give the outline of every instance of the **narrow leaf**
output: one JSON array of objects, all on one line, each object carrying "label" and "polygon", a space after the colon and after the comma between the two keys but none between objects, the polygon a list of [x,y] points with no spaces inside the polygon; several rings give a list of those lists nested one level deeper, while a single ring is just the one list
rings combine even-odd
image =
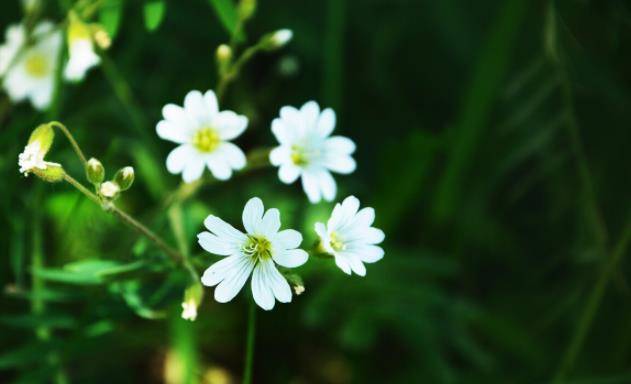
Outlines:
[{"label": "narrow leaf", "polygon": [[151,31],[155,31],[161,24],[164,18],[166,7],[165,0],[150,0],[145,3],[144,10],[144,19],[147,30]]}]

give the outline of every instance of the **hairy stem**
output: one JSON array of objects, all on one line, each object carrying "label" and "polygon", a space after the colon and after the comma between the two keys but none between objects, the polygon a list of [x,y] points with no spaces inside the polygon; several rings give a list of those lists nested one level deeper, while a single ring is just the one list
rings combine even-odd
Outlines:
[{"label": "hairy stem", "polygon": [[243,377],[242,384],[252,384],[252,378],[253,362],[254,354],[255,334],[256,316],[256,303],[252,300],[248,300],[250,301],[249,305],[248,318],[247,333],[246,346]]}]

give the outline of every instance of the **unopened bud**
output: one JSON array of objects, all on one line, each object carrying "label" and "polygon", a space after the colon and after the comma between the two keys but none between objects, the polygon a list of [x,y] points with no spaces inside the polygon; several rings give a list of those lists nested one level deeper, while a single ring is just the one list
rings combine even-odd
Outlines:
[{"label": "unopened bud", "polygon": [[198,283],[194,283],[185,290],[184,296],[182,304],[182,312],[181,317],[186,320],[193,321],[197,318],[197,310],[202,301],[203,295],[203,287]]},{"label": "unopened bud", "polygon": [[242,21],[246,21],[247,20],[253,16],[256,9],[257,4],[256,0],[241,0],[239,4],[239,9],[238,7],[239,15]]},{"label": "unopened bud", "polygon": [[104,181],[105,172],[104,168],[102,164],[98,159],[94,158],[90,158],[86,164],[86,176],[89,182],[96,185],[100,184]]},{"label": "unopened bud", "polygon": [[232,58],[232,50],[229,46],[225,44],[220,44],[222,45],[219,45],[216,51],[216,57],[218,62],[229,62]]},{"label": "unopened bud", "polygon": [[114,182],[119,186],[121,191],[124,191],[130,188],[133,183],[135,175],[134,174],[134,170],[130,165],[119,170],[116,174],[114,178]]},{"label": "unopened bud", "polygon": [[31,144],[35,142],[39,142],[39,150],[42,156],[43,157],[50,149],[52,145],[54,138],[54,130],[51,124],[42,124],[35,128],[29,137],[28,144]]},{"label": "unopened bud", "polygon": [[286,274],[285,277],[293,288],[295,294],[298,295],[302,294],[305,290],[305,288],[303,280],[300,275],[293,273],[289,273],[291,274]]},{"label": "unopened bud", "polygon": [[91,25],[93,39],[94,41],[100,49],[104,50],[108,49],[111,45],[111,38],[105,29],[101,25],[97,24]]},{"label": "unopened bud", "polygon": [[288,29],[282,29],[269,34],[263,36],[260,43],[263,49],[271,51],[271,50],[275,50],[280,48],[287,44],[291,40],[293,36],[293,32]]},{"label": "unopened bud", "polygon": [[120,191],[120,187],[115,183],[111,181],[108,181],[101,184],[99,190],[100,195],[104,197],[109,199],[113,199],[118,196],[118,195]]},{"label": "unopened bud", "polygon": [[34,168],[31,172],[44,181],[53,183],[55,182],[59,182],[63,180],[65,175],[65,172],[61,164],[49,162],[45,162],[45,168]]}]

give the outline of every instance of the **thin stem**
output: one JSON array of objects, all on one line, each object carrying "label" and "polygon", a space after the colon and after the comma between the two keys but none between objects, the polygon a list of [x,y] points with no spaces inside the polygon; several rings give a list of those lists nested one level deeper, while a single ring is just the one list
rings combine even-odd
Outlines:
[{"label": "thin stem", "polygon": [[60,122],[56,121],[51,121],[50,125],[59,129],[66,137],[84,166],[87,162],[87,160],[79,145],[65,125]]},{"label": "thin stem", "polygon": [[242,384],[251,384],[252,380],[253,361],[254,353],[255,336],[256,316],[256,306],[254,300],[249,300],[248,322],[247,329],[246,349],[245,356],[245,362],[243,378]]},{"label": "thin stem", "polygon": [[184,258],[182,254],[167,244],[165,241],[152,231],[135,219],[130,215],[116,206],[113,202],[102,202],[98,196],[89,190],[79,182],[65,173],[64,180],[73,186],[95,203],[99,204],[107,211],[112,213],[129,226],[151,241],[178,264],[183,262]]},{"label": "thin stem", "polygon": [[217,98],[221,101],[224,95],[228,85],[238,76],[243,66],[257,53],[261,50],[261,46],[258,44],[247,48],[241,55],[225,72],[220,78],[216,90]]},{"label": "thin stem", "polygon": [[564,382],[566,376],[571,370],[575,361],[582,349],[583,345],[601,301],[605,293],[609,281],[626,250],[631,238],[631,213],[626,225],[620,238],[607,262],[603,267],[599,276],[595,284],[590,293],[589,297],[578,322],[576,329],[554,377],[553,383],[560,383]]}]

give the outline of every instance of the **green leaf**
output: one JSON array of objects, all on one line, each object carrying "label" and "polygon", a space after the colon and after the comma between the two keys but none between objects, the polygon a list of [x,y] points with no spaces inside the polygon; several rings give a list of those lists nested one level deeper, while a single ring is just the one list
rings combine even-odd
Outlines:
[{"label": "green leaf", "polygon": [[0,317],[0,324],[13,327],[24,328],[35,328],[39,327],[56,328],[70,329],[75,326],[75,322],[73,318],[67,315],[61,314],[47,314],[37,315],[27,314],[25,315],[6,315]]},{"label": "green leaf", "polygon": [[232,0],[209,0],[210,4],[215,10],[224,28],[228,31],[231,36],[237,33],[238,14],[236,6]]},{"label": "green leaf", "polygon": [[123,4],[123,0],[104,0],[99,16],[100,22],[103,26],[111,39],[114,39],[119,29],[122,16]]},{"label": "green leaf", "polygon": [[84,260],[67,264],[61,269],[39,269],[35,271],[37,275],[47,280],[68,284],[87,285],[97,285],[102,284],[117,278],[128,278],[131,273],[139,270],[149,265],[144,261],[138,261],[126,264],[111,260],[102,260],[93,259],[89,260]]},{"label": "green leaf", "polygon": [[165,15],[166,5],[164,0],[150,0],[145,3],[144,8],[144,19],[147,30],[152,31],[156,30],[161,24]]}]

